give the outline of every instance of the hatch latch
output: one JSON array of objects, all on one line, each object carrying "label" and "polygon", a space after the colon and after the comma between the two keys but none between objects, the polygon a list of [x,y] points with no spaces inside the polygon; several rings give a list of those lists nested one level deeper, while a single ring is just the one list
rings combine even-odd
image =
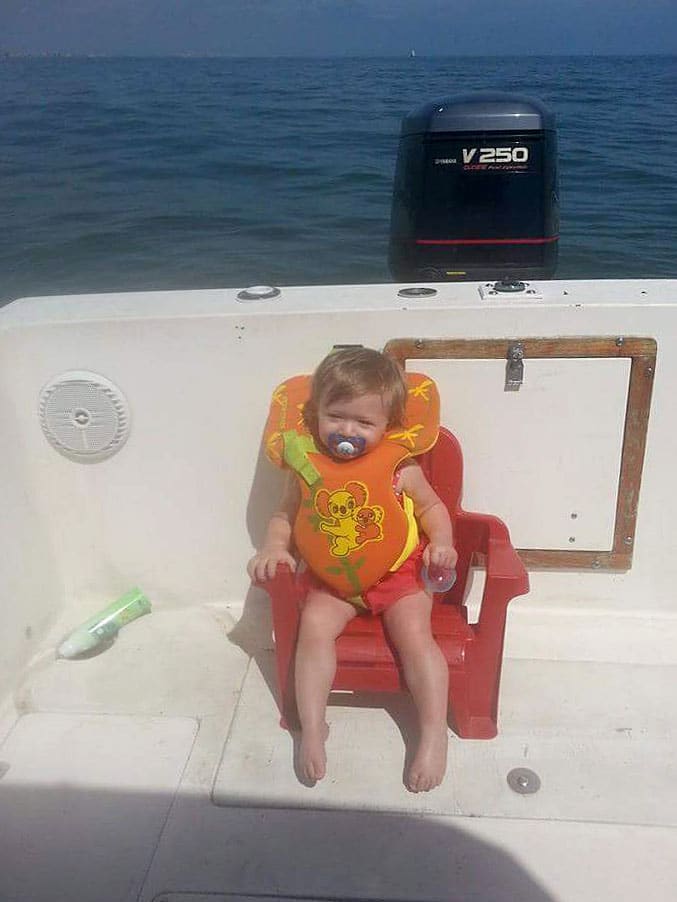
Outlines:
[{"label": "hatch latch", "polygon": [[523,360],[524,354],[524,350],[522,342],[514,342],[509,345],[507,354],[506,373],[504,391],[518,391],[523,384],[524,366]]}]

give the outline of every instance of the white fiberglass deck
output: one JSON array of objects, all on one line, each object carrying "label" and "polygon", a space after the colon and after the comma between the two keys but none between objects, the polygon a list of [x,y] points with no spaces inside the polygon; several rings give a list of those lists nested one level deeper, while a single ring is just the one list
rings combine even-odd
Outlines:
[{"label": "white fiberglass deck", "polygon": [[[119,900],[170,898],[166,890],[240,897],[277,894],[284,898],[565,900],[628,899],[639,896],[646,885],[646,862],[652,862],[652,901],[673,899],[677,784],[673,754],[676,668],[577,662],[506,660],[500,737],[494,742],[464,742],[452,736],[449,773],[442,787],[428,795],[409,795],[402,785],[402,773],[412,717],[405,700],[387,701],[388,709],[331,706],[330,772],[324,784],[310,790],[293,777],[293,740],[279,728],[270,691],[272,651],[253,645],[264,632],[239,633],[229,610],[215,606],[165,610],[159,598],[156,613],[129,626],[103,654],[83,661],[56,661],[48,651],[63,633],[63,623],[51,633],[44,658],[28,671],[15,696],[21,715],[0,748],[0,759],[9,767],[1,783],[3,900]],[[511,768],[525,766],[538,772],[543,784],[536,795],[517,795],[505,779]]]},{"label": "white fiberglass deck", "polygon": [[[677,622],[674,599],[677,571],[671,530],[677,490],[672,474],[677,442],[672,410],[677,378],[677,283],[548,283],[541,302],[487,307],[473,286],[443,286],[439,302],[404,311],[394,298],[397,286],[285,290],[277,309],[237,306],[233,291],[22,301],[0,311],[1,495],[6,526],[0,546],[0,899],[4,902],[151,902],[220,902],[255,899],[582,902],[634,899],[671,902],[677,880],[677,689]],[[633,567],[628,573],[531,573],[531,594],[511,602],[497,739],[489,742],[451,741],[449,772],[443,786],[428,795],[410,795],[402,785],[402,771],[411,748],[411,710],[406,698],[388,698],[380,708],[349,697],[330,706],[329,776],[312,790],[294,776],[294,739],[279,728],[272,692],[273,655],[267,600],[247,585],[244,564],[258,538],[276,479],[256,457],[269,389],[291,372],[310,368],[332,341],[380,345],[393,336],[609,335],[619,333],[656,337],[659,356]],[[125,389],[132,411],[132,435],[122,452],[101,464],[79,465],[60,457],[44,440],[35,416],[38,390],[57,374],[74,368],[98,371]],[[54,660],[54,648],[72,626],[135,583],[148,592],[154,612],[125,627],[110,649],[82,661]],[[520,796],[507,787],[507,773],[527,766],[542,779],[538,793]],[[290,345],[297,329],[305,328],[303,347]],[[221,415],[224,385],[230,385],[226,417]],[[511,474],[510,443],[500,435]],[[477,476],[466,459],[470,491]]]}]

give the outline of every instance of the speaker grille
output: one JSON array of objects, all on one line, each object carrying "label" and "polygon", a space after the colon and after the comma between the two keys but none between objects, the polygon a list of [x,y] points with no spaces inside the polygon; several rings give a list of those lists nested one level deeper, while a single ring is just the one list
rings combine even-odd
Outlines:
[{"label": "speaker grille", "polygon": [[104,377],[94,373],[83,371],[75,371],[62,374],[49,382],[40,392],[39,413],[41,427],[47,439],[57,451],[70,459],[85,462],[96,462],[107,458],[116,453],[124,444],[129,434],[130,420],[128,403],[120,389]]}]

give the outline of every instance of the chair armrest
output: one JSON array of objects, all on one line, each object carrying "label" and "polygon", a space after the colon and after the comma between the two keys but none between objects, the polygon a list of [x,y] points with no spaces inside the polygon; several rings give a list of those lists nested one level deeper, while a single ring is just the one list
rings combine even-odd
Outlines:
[{"label": "chair armrest", "polygon": [[486,625],[489,619],[494,619],[498,610],[502,609],[504,618],[507,605],[512,598],[526,593],[529,589],[529,580],[525,567],[511,543],[507,527],[499,518],[489,515],[458,511],[455,520],[457,544],[471,560],[473,552],[477,552],[485,556],[486,577],[478,624],[480,630]]},{"label": "chair armrest", "polygon": [[302,591],[295,573],[291,569],[289,565],[285,563],[281,563],[277,565],[275,574],[272,578],[268,578],[264,580],[254,580],[254,585],[265,590],[269,595],[274,603],[288,603],[302,601]]},{"label": "chair armrest", "polygon": [[486,555],[489,553],[490,543],[498,544],[503,543],[510,544],[509,532],[505,524],[498,518],[492,515],[458,510],[453,517],[454,523],[455,538],[458,546]]}]

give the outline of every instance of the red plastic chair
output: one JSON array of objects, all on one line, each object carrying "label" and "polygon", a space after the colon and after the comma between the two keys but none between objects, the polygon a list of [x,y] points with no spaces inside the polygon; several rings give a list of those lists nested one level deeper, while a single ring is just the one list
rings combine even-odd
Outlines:
[{"label": "red plastic chair", "polygon": [[[442,427],[436,446],[419,460],[429,480],[450,512],[458,555],[456,584],[445,596],[436,596],[432,611],[432,630],[449,666],[449,723],[460,738],[489,739],[497,735],[497,711],[507,605],[512,598],[529,592],[528,574],[511,544],[507,528],[498,518],[464,511],[460,506],[463,464],[459,443],[451,433]],[[380,617],[364,614],[353,619],[337,641],[337,670],[332,690],[399,692],[406,687],[396,659],[385,635]],[[278,699],[283,726],[296,721],[293,680],[293,660],[300,615],[301,589],[288,566],[279,566],[275,577],[260,584],[271,596],[277,665]],[[469,625],[464,600],[470,566],[484,562],[486,576],[479,621]]]}]

